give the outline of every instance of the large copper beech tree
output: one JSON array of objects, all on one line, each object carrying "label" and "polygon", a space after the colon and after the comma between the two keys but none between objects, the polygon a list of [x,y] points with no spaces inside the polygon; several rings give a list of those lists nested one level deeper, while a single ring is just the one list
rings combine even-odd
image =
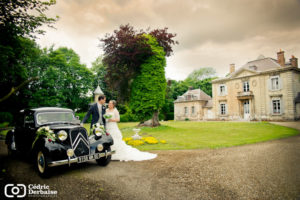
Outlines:
[{"label": "large copper beech tree", "polygon": [[[132,94],[132,85],[135,81],[136,77],[140,79],[144,64],[148,62],[150,58],[157,54],[152,46],[153,42],[148,41],[154,39],[156,44],[161,47],[163,54],[163,58],[171,55],[173,51],[172,46],[179,43],[173,39],[177,34],[168,33],[168,28],[149,30],[151,29],[143,30],[136,30],[128,24],[126,25],[121,25],[119,29],[114,31],[113,34],[108,34],[100,41],[102,41],[104,53],[103,62],[106,67],[107,72],[105,78],[108,85],[111,89],[117,91],[119,95],[118,97],[118,101],[131,104]],[[158,120],[158,112],[161,107],[160,102],[152,112],[153,116],[151,125],[155,126],[159,125]],[[136,110],[131,106],[134,113],[136,113],[141,122],[144,122],[149,116],[149,112],[142,113]],[[164,61],[160,67],[163,69],[163,80],[165,83],[164,70],[165,64]],[[157,87],[160,88],[160,84],[151,83],[153,88]],[[146,90],[140,92],[145,94]],[[161,77],[162,73],[158,75]],[[145,100],[144,105],[145,107],[146,101]]]}]

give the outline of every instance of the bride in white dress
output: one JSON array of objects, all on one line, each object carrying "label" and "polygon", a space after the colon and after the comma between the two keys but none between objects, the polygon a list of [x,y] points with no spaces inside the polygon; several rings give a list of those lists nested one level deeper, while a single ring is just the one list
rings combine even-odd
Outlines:
[{"label": "bride in white dress", "polygon": [[106,110],[106,114],[113,116],[111,118],[107,120],[106,126],[106,130],[112,137],[114,141],[114,145],[111,146],[111,149],[116,151],[116,153],[112,155],[112,160],[127,161],[139,161],[152,159],[156,157],[158,155],[152,153],[144,152],[139,151],[139,150],[128,145],[122,140],[122,134],[118,127],[117,122],[121,121],[120,120],[119,111],[115,108],[116,102],[117,101],[111,100],[108,105],[108,109]]}]

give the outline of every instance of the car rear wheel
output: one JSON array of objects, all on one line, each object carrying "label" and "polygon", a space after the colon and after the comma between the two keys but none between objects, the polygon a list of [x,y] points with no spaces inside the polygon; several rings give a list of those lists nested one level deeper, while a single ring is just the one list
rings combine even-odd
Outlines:
[{"label": "car rear wheel", "polygon": [[47,157],[42,150],[41,150],[37,152],[36,161],[36,167],[38,172],[41,177],[48,177],[50,173],[49,172],[50,169],[48,168]]},{"label": "car rear wheel", "polygon": [[[106,166],[110,163],[111,159],[111,155],[110,155],[106,157],[101,157],[100,159],[96,159],[97,164],[101,166]],[[110,152],[111,150],[111,148],[109,147],[105,149],[108,151],[106,152]],[[105,153],[105,150],[104,151]]]}]

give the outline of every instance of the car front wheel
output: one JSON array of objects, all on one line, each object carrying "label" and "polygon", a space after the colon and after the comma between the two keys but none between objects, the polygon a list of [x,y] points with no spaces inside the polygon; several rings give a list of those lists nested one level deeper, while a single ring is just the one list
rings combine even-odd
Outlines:
[{"label": "car front wheel", "polygon": [[50,173],[49,172],[50,169],[48,168],[47,157],[43,151],[41,150],[37,152],[36,161],[36,167],[38,172],[41,177],[48,177]]},{"label": "car front wheel", "polygon": [[[97,164],[101,166],[106,166],[110,163],[111,159],[111,155],[110,155],[106,157],[101,157],[100,159],[96,159]],[[111,150],[111,149],[109,146],[106,150],[108,151],[106,152],[110,152]]]}]

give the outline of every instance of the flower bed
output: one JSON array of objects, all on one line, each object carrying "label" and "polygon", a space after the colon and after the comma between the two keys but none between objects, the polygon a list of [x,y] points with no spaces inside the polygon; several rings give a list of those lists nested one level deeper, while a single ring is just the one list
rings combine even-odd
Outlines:
[{"label": "flower bed", "polygon": [[156,138],[152,136],[147,136],[149,137],[143,137],[140,139],[134,140],[133,138],[129,137],[127,137],[123,138],[123,142],[124,141],[129,145],[134,146],[138,146],[146,144],[157,144],[162,143],[160,144],[164,144],[168,143],[164,140],[159,140]]}]

